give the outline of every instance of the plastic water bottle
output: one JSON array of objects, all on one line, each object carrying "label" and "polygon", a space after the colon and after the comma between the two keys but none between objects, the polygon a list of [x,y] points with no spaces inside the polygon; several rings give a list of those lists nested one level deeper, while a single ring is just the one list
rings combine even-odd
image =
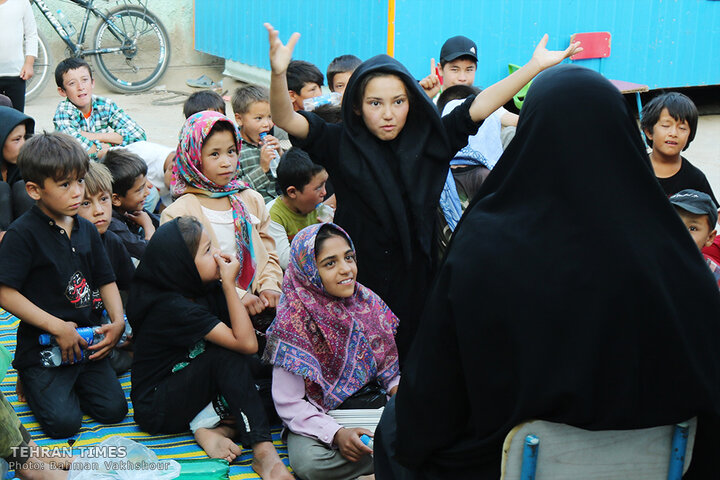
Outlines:
[{"label": "plastic water bottle", "polygon": [[[96,335],[95,329],[99,329],[99,327],[80,327],[75,330],[86,342],[90,346],[100,341],[104,338],[103,334],[98,332]],[[52,345],[56,346],[57,344],[56,338],[50,334],[46,333],[40,335],[38,340],[40,345]]]},{"label": "plastic water bottle", "polygon": [[367,446],[371,449],[374,449],[374,443],[373,438],[367,435],[368,434],[363,434],[360,438],[361,441]]},{"label": "plastic water bottle", "polygon": [[319,203],[315,208],[317,216],[318,222],[325,223],[332,222],[334,218],[335,211],[331,206],[324,203]]},{"label": "plastic water bottle", "polygon": [[332,105],[337,106],[341,104],[342,99],[342,95],[338,92],[331,92],[331,93],[324,95],[310,98],[303,101],[303,106],[305,111],[311,111],[318,107],[322,105]]},{"label": "plastic water bottle", "polygon": [[[86,342],[88,347],[98,343],[104,339],[104,335],[99,331],[100,327],[96,326],[97,327],[80,327],[75,330]],[[124,316],[125,324],[125,330],[118,341],[117,346],[121,346],[127,342],[128,337],[132,335],[132,329],[128,321],[126,316]],[[55,337],[48,333],[40,334],[38,340],[40,345],[57,345]],[[101,321],[102,324],[107,324],[111,323],[109,316],[105,310],[103,310]]]},{"label": "plastic water bottle", "polygon": [[[61,350],[59,346],[56,345],[52,347],[44,350],[40,352],[41,364],[44,367],[48,368],[52,368],[67,364],[67,362],[63,363],[62,360],[62,354]],[[76,359],[76,363],[80,363],[86,361],[88,357],[86,350],[81,350],[81,355],[80,359]]]},{"label": "plastic water bottle", "polygon": [[[277,152],[273,148],[273,156],[271,159],[269,167],[273,177],[277,177],[276,172],[278,164],[279,164],[280,158]],[[263,144],[268,134],[267,132],[261,132],[259,135],[260,140]]]},{"label": "plastic water bottle", "polygon": [[67,33],[70,38],[75,35],[77,31],[73,25],[60,9],[56,10],[57,16],[60,23]]},{"label": "plastic water bottle", "polygon": [[[123,333],[116,346],[121,346],[126,343],[128,339],[132,336],[132,328],[125,314],[123,316],[124,320],[125,328]],[[101,317],[101,324],[108,324],[113,323],[109,315],[106,310],[103,310]]]},{"label": "plastic water bottle", "polygon": [[[48,345],[52,348],[44,349],[40,353],[42,367],[54,368],[67,363],[62,363],[62,352],[56,341],[55,337],[50,334],[47,333],[39,335],[39,340],[40,345]],[[100,343],[104,338],[104,334],[100,332],[100,326],[94,327],[80,327],[75,330],[85,341],[88,347]],[[125,329],[116,346],[121,346],[128,341],[128,337],[132,335],[132,329],[125,315]],[[92,352],[82,349],[81,357],[75,363],[87,361]],[[106,310],[103,310],[101,321],[104,325],[111,322]],[[110,355],[112,356],[115,352],[114,348]]]}]

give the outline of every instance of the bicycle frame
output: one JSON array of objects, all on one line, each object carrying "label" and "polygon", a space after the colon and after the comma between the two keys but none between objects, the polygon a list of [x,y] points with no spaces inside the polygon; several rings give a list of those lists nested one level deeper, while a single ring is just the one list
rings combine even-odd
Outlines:
[{"label": "bicycle frame", "polygon": [[[78,36],[78,44],[74,41],[47,5],[44,0],[30,0],[35,4],[57,33],[70,49],[73,56],[80,57],[87,55],[92,55],[110,53],[122,51],[132,47],[134,40],[128,38],[122,31],[118,29],[105,13],[93,6],[96,0],[69,0],[74,4],[86,10]],[[91,14],[102,19],[108,24],[113,35],[125,45],[127,41],[131,41],[129,46],[87,50],[83,48],[85,37]]]}]

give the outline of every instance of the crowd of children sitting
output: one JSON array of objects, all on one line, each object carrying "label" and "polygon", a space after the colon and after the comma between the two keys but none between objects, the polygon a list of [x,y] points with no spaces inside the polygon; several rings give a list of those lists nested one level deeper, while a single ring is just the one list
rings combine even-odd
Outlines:
[{"label": "crowd of children sitting", "polygon": [[[548,51],[544,36],[529,62],[516,73],[483,90],[473,87],[478,58],[477,45],[466,37],[450,37],[440,52],[440,69],[418,82],[397,60],[383,54],[364,61],[348,54],[334,59],[327,69],[328,88],[343,95],[343,104],[306,112],[306,101],[322,94],[323,74],[314,64],[292,59],[297,33],[285,45],[269,24],[271,89],[250,84],[232,94],[233,122],[220,95],[211,91],[196,92],[183,105],[185,120],[176,149],[148,142],[145,131],[112,100],[93,95],[94,79],[89,64],[73,57],[59,63],[54,76],[62,99],[54,116],[55,133],[34,133],[34,120],[10,107],[0,106],[0,306],[20,319],[14,365],[18,372],[17,395],[28,403],[45,434],[56,439],[76,435],[84,413],[101,423],[121,422],[128,407],[116,375],[131,368],[134,421],[149,434],[190,432],[209,456],[233,461],[245,446],[253,451],[253,468],[263,478],[292,478],[271,443],[270,422],[283,421],[291,466],[297,477],[339,479],[374,474],[372,450],[361,438],[373,431],[344,427],[328,413],[336,408],[378,408],[403,390],[418,391],[417,366],[429,360],[412,344],[441,319],[423,314],[424,300],[436,278],[449,290],[435,290],[431,299],[451,299],[446,312],[462,311],[463,300],[452,300],[458,285],[447,280],[461,270],[453,260],[451,238],[463,230],[463,212],[497,211],[490,192],[511,190],[520,173],[502,167],[522,145],[533,145],[540,127],[502,108],[533,77],[576,53],[582,46],[573,43],[565,51]],[[705,175],[681,155],[696,135],[698,116],[694,103],[680,93],[659,94],[645,106],[640,126],[650,149],[644,182],[660,184],[720,285],[720,260],[713,252],[719,207]],[[14,433],[0,451],[22,478],[40,478],[29,462],[44,462],[42,458],[14,458],[8,448],[32,442],[0,394],[1,429]],[[404,447],[397,456],[386,454],[378,478],[435,478],[432,467],[407,458]],[[50,332],[60,350],[64,365],[50,369],[41,362],[38,335]],[[407,439],[404,420],[412,405],[406,393],[397,400],[398,435]],[[98,325],[103,339],[89,346],[75,328]],[[130,348],[115,348],[125,327],[124,311],[134,331]],[[552,171],[550,148],[531,160]],[[559,173],[543,187],[562,191],[567,180]],[[395,420],[391,416],[380,425],[391,433]],[[608,113],[608,118],[621,119],[626,111]],[[53,478],[65,478],[65,470],[53,470]],[[469,264],[481,276],[484,265]],[[527,230],[541,220],[528,218]],[[110,322],[100,323],[104,309]],[[401,383],[406,366],[411,376]]]}]

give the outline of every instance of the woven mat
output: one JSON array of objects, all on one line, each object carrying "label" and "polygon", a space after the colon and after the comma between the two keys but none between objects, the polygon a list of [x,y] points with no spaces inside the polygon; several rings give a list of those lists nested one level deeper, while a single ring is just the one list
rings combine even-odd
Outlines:
[{"label": "woven mat", "polygon": [[[153,450],[160,459],[193,459],[208,458],[190,433],[179,435],[150,435],[140,430],[133,420],[133,407],[130,398],[130,374],[126,373],[119,378],[127,399],[129,412],[123,422],[118,424],[101,425],[85,415],[79,434],[74,437],[74,447],[84,447],[98,443],[111,436],[118,435],[129,438],[145,445]],[[67,439],[53,439],[46,437],[26,403],[19,402],[15,393],[16,371],[12,368],[0,384],[0,389],[11,404],[25,427],[39,445],[51,447],[68,447]],[[14,353],[16,341],[16,332],[20,320],[0,308],[0,343]],[[232,480],[261,478],[251,469],[252,454],[250,450],[243,450],[242,455],[231,465],[230,476]],[[272,429],[273,442],[280,456],[287,466],[287,447],[280,437],[280,426]]]}]

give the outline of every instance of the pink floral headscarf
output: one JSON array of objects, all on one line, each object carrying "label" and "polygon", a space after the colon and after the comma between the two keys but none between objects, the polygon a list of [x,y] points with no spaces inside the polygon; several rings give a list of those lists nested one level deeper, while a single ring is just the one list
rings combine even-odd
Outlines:
[{"label": "pink floral headscarf", "polygon": [[251,239],[252,225],[243,203],[237,194],[250,186],[236,177],[242,171],[238,161],[235,178],[225,186],[218,185],[207,178],[202,172],[201,152],[204,141],[213,127],[218,122],[228,122],[233,128],[238,155],[240,151],[242,142],[239,131],[228,117],[217,112],[203,111],[190,116],[186,121],[180,135],[180,140],[173,165],[171,187],[172,195],[176,198],[188,193],[217,197],[228,196],[232,207],[238,259],[242,267],[236,283],[241,288],[247,290],[252,283],[256,268],[256,262]]}]

